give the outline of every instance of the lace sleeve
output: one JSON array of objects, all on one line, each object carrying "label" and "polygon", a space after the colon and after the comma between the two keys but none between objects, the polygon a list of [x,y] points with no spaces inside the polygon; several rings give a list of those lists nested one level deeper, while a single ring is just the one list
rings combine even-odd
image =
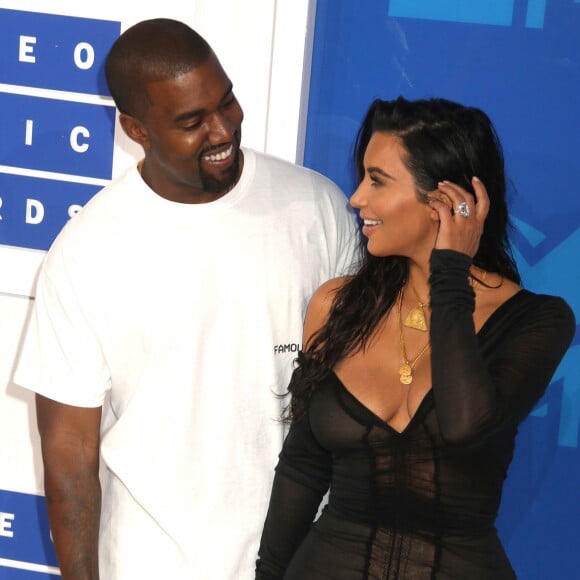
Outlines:
[{"label": "lace sleeve", "polygon": [[442,436],[450,444],[476,443],[504,425],[517,423],[527,415],[544,392],[572,340],[575,330],[574,314],[561,298],[530,294],[530,300],[507,324],[501,337],[494,340],[491,350],[484,356],[473,326],[474,293],[467,279],[471,260],[468,256],[450,250],[433,250],[431,258],[431,301],[432,313],[430,333],[432,348],[432,376],[435,405]]}]

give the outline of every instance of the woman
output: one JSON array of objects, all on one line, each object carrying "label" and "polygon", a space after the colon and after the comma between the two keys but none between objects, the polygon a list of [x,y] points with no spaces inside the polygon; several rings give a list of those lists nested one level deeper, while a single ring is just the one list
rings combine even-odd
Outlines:
[{"label": "woman", "polygon": [[[535,294],[522,288],[507,238],[508,220],[502,150],[490,120],[482,111],[440,99],[410,101],[402,99],[374,102],[359,132],[356,154],[360,183],[350,202],[360,211],[367,251],[358,274],[325,283],[312,298],[304,325],[304,346],[290,384],[289,433],[281,453],[260,548],[256,578],[298,580],[420,579],[443,578],[503,580],[516,577],[498,539],[494,524],[518,426],[541,397],[574,335],[574,314],[561,298]],[[312,525],[322,498],[330,486],[329,498],[320,518]]]}]

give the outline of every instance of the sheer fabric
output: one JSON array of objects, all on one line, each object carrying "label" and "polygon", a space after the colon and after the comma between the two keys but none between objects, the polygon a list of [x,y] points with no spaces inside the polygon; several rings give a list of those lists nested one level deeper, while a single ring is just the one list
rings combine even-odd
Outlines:
[{"label": "sheer fabric", "polygon": [[[293,580],[434,579],[506,580],[516,577],[499,541],[494,524],[518,426],[544,392],[576,329],[572,312],[562,299],[521,290],[495,311],[476,336],[472,320],[474,297],[466,277],[471,260],[455,251],[436,250],[431,258],[431,294],[432,386],[404,431],[396,431],[357,400],[330,369],[314,390],[307,414],[291,426],[279,459],[256,569],[257,580]],[[313,524],[319,505],[330,486],[329,498],[320,518]]]}]

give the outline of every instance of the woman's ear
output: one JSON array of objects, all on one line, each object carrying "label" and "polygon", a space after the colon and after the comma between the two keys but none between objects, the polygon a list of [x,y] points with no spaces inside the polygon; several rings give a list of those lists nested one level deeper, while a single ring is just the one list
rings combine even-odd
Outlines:
[{"label": "woman's ear", "polygon": [[429,211],[429,216],[432,221],[436,222],[440,222],[440,219],[438,211],[433,207],[430,206]]},{"label": "woman's ear", "polygon": [[125,134],[132,140],[142,146],[144,150],[148,149],[150,145],[147,132],[142,123],[136,118],[122,112],[119,116],[119,122]]},{"label": "woman's ear", "polygon": [[440,218],[439,213],[437,207],[440,207],[440,204],[445,202],[441,193],[437,190],[428,193],[427,196],[429,216],[432,221],[436,222],[440,222]]}]

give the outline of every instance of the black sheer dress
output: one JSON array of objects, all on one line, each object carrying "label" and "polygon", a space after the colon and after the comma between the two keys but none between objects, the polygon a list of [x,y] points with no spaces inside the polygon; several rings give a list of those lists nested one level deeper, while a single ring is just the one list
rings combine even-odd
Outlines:
[{"label": "black sheer dress", "polygon": [[[494,525],[518,425],[542,395],[574,335],[575,323],[572,311],[562,299],[521,290],[494,312],[476,336],[473,327],[474,294],[466,279],[470,261],[466,256],[447,250],[435,250],[431,259],[431,298],[432,386],[407,427],[398,433],[356,399],[331,370],[315,388],[307,415],[292,425],[281,452],[260,548],[255,578],[296,580],[431,579],[499,580],[516,578],[498,538]],[[321,501],[330,487],[328,502],[313,525]]]}]

